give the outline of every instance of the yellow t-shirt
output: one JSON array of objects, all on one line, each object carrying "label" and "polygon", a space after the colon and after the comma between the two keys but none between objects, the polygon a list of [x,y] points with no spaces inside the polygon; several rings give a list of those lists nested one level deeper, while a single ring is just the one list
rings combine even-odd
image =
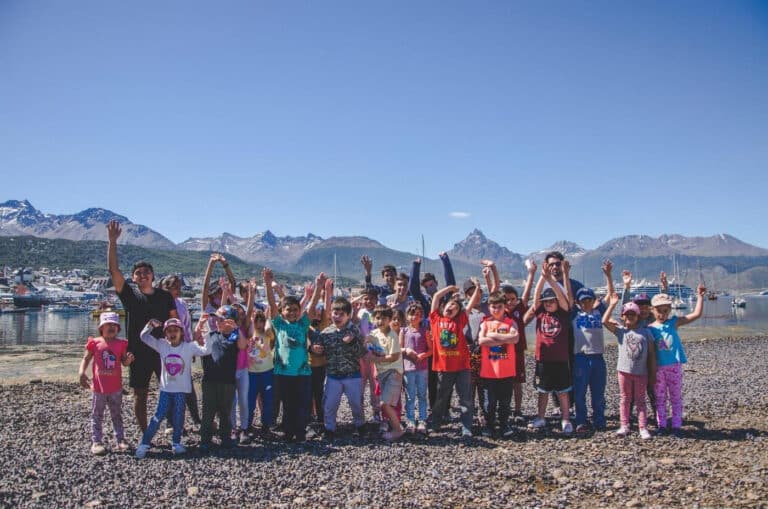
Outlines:
[{"label": "yellow t-shirt", "polygon": [[[383,351],[384,355],[390,355],[394,353],[400,353],[401,351],[398,337],[391,328],[388,334],[383,333],[378,329],[374,329],[368,337],[372,339],[374,345],[380,347]],[[402,374],[403,372],[403,363],[402,356],[396,360],[388,363],[376,362],[377,370],[380,372],[393,369]],[[375,354],[373,359],[378,360]]]}]

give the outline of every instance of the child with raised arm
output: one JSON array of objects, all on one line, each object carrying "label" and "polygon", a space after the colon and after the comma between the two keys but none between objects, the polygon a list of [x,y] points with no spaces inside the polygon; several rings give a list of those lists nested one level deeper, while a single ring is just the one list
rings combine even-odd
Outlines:
[{"label": "child with raised arm", "polygon": [[506,299],[499,291],[489,294],[488,305],[490,316],[486,316],[480,324],[479,341],[481,358],[480,375],[483,382],[481,386],[485,393],[484,401],[485,405],[486,423],[482,432],[483,436],[492,436],[495,431],[495,426],[498,416],[499,432],[504,437],[510,437],[514,431],[509,425],[509,419],[517,364],[514,344],[520,339],[514,319],[508,316],[505,311]]},{"label": "child with raised arm", "polygon": [[[435,431],[439,430],[448,412],[452,391],[455,387],[458,394],[461,411],[461,437],[468,438],[472,436],[473,408],[470,366],[470,354],[465,332],[468,325],[468,314],[462,307],[462,301],[457,286],[453,285],[439,290],[434,295],[431,303],[430,320],[433,357],[433,369],[438,376],[437,395],[432,414],[432,427]],[[479,302],[482,292],[479,288],[473,293],[468,304],[469,311]],[[447,301],[442,302],[445,296]]]},{"label": "child with raised arm", "polygon": [[272,328],[267,326],[267,319],[263,310],[257,310],[252,314],[253,334],[250,339],[247,351],[249,360],[248,371],[249,378],[248,393],[248,423],[252,424],[257,402],[260,398],[261,406],[261,434],[263,438],[271,438],[270,428],[273,424],[273,361],[275,341],[275,336]]},{"label": "child with raised arm", "polygon": [[[218,431],[222,447],[228,448],[234,445],[231,436],[231,423],[230,416],[235,390],[238,352],[247,348],[248,342],[236,323],[237,313],[232,306],[226,305],[220,307],[212,317],[216,324],[216,330],[208,332],[205,342],[210,348],[212,354],[204,356],[202,361],[203,369],[202,387],[203,397],[203,413],[200,431],[200,452],[205,453],[210,452],[214,419],[218,415],[219,427]],[[203,328],[207,326],[209,316],[203,314],[195,330],[195,338],[199,343]]]},{"label": "child with raised arm", "polygon": [[682,366],[687,360],[681,340],[677,330],[681,326],[689,324],[701,317],[703,310],[703,304],[706,288],[700,283],[697,289],[697,301],[693,313],[680,317],[674,316],[670,317],[672,300],[667,294],[657,294],[652,300],[653,312],[656,320],[648,326],[655,341],[657,367],[655,388],[658,434],[665,434],[667,430],[667,400],[670,400],[672,412],[671,424],[672,432],[676,436],[682,436],[683,401],[682,396],[683,370]]},{"label": "child with raised arm", "polygon": [[[316,315],[316,310],[321,291],[327,278],[324,273],[320,273],[316,279],[313,293],[307,312],[302,312],[298,298],[287,295],[282,298],[279,311],[272,291],[266,293],[276,339],[274,358],[274,379],[283,409],[283,417],[284,439],[289,442],[302,442],[306,440],[306,429],[311,397],[311,372],[308,355],[308,334],[312,320]],[[271,269],[265,267],[262,274],[265,288],[271,288],[274,277]]]},{"label": "child with raised arm", "polygon": [[367,351],[358,327],[352,320],[352,305],[347,299],[340,297],[332,302],[330,312],[331,324],[313,337],[312,352],[319,355],[325,355],[327,362],[325,373],[326,377],[322,413],[324,420],[324,432],[326,440],[331,440],[335,437],[337,425],[337,415],[343,393],[345,393],[352,412],[353,422],[358,434],[362,436],[365,422],[360,368],[360,359]]},{"label": "child with raised arm", "polygon": [[522,386],[526,381],[526,368],[525,353],[527,349],[527,341],[523,317],[529,308],[528,304],[533,287],[533,281],[538,266],[531,260],[526,264],[528,273],[524,286],[522,296],[518,296],[517,290],[511,285],[501,285],[501,290],[506,300],[506,313],[515,320],[519,336],[518,340],[515,344],[516,366],[516,374],[514,378],[514,420],[516,425],[525,425],[525,420],[522,413]]},{"label": "child with raised arm", "polygon": [[[151,419],[136,450],[136,458],[144,458],[150,447],[150,443],[155,434],[162,419],[168,416],[169,408],[172,408],[172,448],[173,454],[183,454],[187,450],[181,443],[184,420],[186,395],[191,392],[192,380],[191,373],[193,356],[205,356],[211,353],[210,345],[183,341],[183,324],[178,318],[170,318],[163,323],[155,319],[150,320],[141,332],[141,340],[160,355],[162,368],[159,389],[158,406],[155,414]],[[163,326],[164,339],[156,339],[151,332],[159,326]]]},{"label": "child with raised arm", "polygon": [[[369,395],[369,399],[373,421],[379,423],[381,422],[381,412],[380,399],[377,393],[377,375],[372,353],[367,353],[360,360],[360,366],[362,379],[361,383],[362,387],[363,400],[365,397],[366,387],[368,387]],[[357,316],[361,333],[364,338],[368,336],[375,327],[373,316],[373,312],[378,301],[378,290],[373,285],[366,285],[360,296],[362,304]]]},{"label": "child with raised arm", "polygon": [[388,264],[381,267],[381,276],[385,283],[381,286],[373,285],[371,277],[372,263],[371,258],[364,254],[361,258],[361,263],[363,266],[365,274],[364,279],[367,286],[372,286],[377,290],[378,296],[378,304],[387,304],[387,297],[394,292],[397,270],[395,266]]},{"label": "child with raised arm", "polygon": [[631,404],[636,405],[638,414],[639,433],[642,439],[650,439],[651,435],[647,428],[647,421],[645,391],[649,383],[655,382],[655,350],[653,338],[650,332],[647,328],[639,326],[639,307],[634,303],[630,302],[623,305],[621,315],[623,326],[611,319],[611,315],[619,301],[619,295],[611,294],[609,304],[602,318],[603,325],[617,337],[618,346],[618,359],[617,368],[620,391],[620,427],[616,434],[620,436],[627,436],[630,432],[630,424]]},{"label": "child with raised arm", "polygon": [[[126,451],[130,448],[124,437],[124,427],[122,417],[122,375],[121,364],[126,367],[134,361],[133,354],[127,351],[128,340],[116,337],[121,328],[118,314],[113,312],[103,312],[100,316],[98,329],[100,334],[97,338],[89,337],[86,344],[85,352],[79,367],[79,383],[84,388],[93,390],[91,422],[92,437],[91,454],[102,455],[107,452],[103,444],[103,419],[105,408],[109,407],[110,414],[118,450]],[[88,378],[86,371],[92,359],[92,383]]]},{"label": "child with raised arm", "polygon": [[[575,403],[575,421],[577,434],[588,432],[586,394],[588,388],[591,396],[592,414],[592,425],[597,430],[603,430],[606,424],[605,413],[605,393],[607,373],[604,357],[604,338],[602,324],[602,318],[606,308],[606,303],[604,299],[597,300],[595,293],[591,288],[583,287],[576,292],[577,305],[572,311],[572,323],[574,339],[573,392]],[[608,295],[612,295],[614,291],[612,276],[612,261],[606,260],[601,266],[606,279]]]},{"label": "child with raised arm", "polygon": [[404,433],[395,409],[399,401],[402,388],[403,363],[401,357],[401,351],[398,337],[390,327],[393,314],[393,309],[385,305],[376,305],[373,315],[376,327],[365,340],[374,354],[373,358],[377,365],[378,381],[381,391],[381,404],[382,412],[389,422],[391,429],[383,434],[384,438],[389,441],[398,440]]},{"label": "child with raised arm", "polygon": [[[536,317],[536,361],[534,386],[538,393],[538,415],[528,426],[534,429],[546,427],[545,415],[549,392],[556,392],[561,408],[569,409],[568,393],[572,385],[569,361],[570,310],[571,306],[570,295],[569,263],[564,259],[562,263],[564,290],[557,282],[547,261],[543,262],[541,276],[537,282],[534,294],[534,304],[525,314],[524,321],[527,325]],[[567,410],[562,415],[561,425],[563,433],[570,434],[574,431]],[[543,291],[546,282],[550,286]]]},{"label": "child with raised arm", "polygon": [[[422,307],[419,303],[414,302],[406,309],[406,326],[401,329],[399,339],[404,362],[404,384],[406,396],[406,408],[407,430],[410,433],[416,432],[424,434],[427,432],[426,426],[428,401],[427,400],[428,368],[429,358],[432,354],[429,328],[425,325]],[[418,399],[419,420],[417,425],[415,415],[415,404]]]}]

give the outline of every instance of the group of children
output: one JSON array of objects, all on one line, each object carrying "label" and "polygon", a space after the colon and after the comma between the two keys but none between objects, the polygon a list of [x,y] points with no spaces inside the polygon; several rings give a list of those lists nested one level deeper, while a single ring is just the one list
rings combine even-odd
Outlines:
[{"label": "group of children", "polygon": [[[250,441],[257,431],[252,422],[259,408],[262,437],[270,439],[279,413],[285,441],[300,442],[317,433],[332,441],[337,433],[337,413],[344,394],[351,410],[354,433],[366,434],[365,391],[370,390],[371,416],[379,423],[383,438],[392,442],[407,433],[427,433],[427,429],[439,430],[446,422],[454,390],[458,396],[462,437],[472,436],[476,394],[481,406],[477,416],[484,436],[510,436],[523,421],[521,410],[522,385],[525,381],[525,325],[536,319],[534,386],[538,394],[538,412],[528,425],[532,429],[544,428],[549,394],[555,395],[561,410],[563,434],[574,432],[568,411],[573,393],[576,433],[588,431],[586,392],[591,391],[592,428],[605,429],[605,390],[608,375],[603,355],[603,326],[616,335],[619,346],[617,371],[621,397],[619,435],[628,435],[631,404],[636,405],[641,438],[648,438],[645,389],[652,386],[659,433],[667,430],[667,396],[672,400],[672,432],[678,433],[682,424],[682,365],[687,360],[676,328],[701,317],[704,287],[699,286],[696,310],[685,317],[670,317],[671,301],[665,293],[628,302],[628,278],[625,270],[625,296],[619,324],[610,318],[620,299],[613,291],[610,261],[603,265],[610,293],[598,302],[593,291],[569,279],[569,263],[556,251],[545,257],[530,308],[528,302],[537,268],[531,261],[522,296],[513,286],[501,285],[493,261],[481,261],[489,294],[483,303],[480,281],[473,278],[464,284],[464,298],[457,287],[446,255],[441,253],[448,285],[439,289],[432,273],[419,278],[420,259],[415,260],[410,277],[387,265],[382,271],[383,286],[370,282],[370,259],[363,257],[367,285],[355,299],[333,298],[333,282],[321,273],[302,298],[282,294],[269,268],[262,270],[267,305],[254,304],[257,288],[255,278],[239,285],[242,301],[234,296],[235,282],[223,257],[215,253],[208,264],[203,291],[203,314],[193,330],[183,303],[179,318],[149,319],[140,334],[141,343],[159,353],[161,364],[157,410],[143,431],[135,456],[143,459],[163,418],[172,424],[172,450],[175,455],[187,451],[181,442],[185,410],[193,393],[192,366],[195,356],[202,359],[202,416],[200,420],[200,452],[209,451],[215,431],[223,448]],[[121,417],[122,386],[120,365],[130,366],[134,358],[120,332],[119,317],[113,313],[101,313],[98,337],[89,338],[79,372],[81,385],[92,389],[92,453],[104,454],[102,423],[105,406],[109,406],[119,450],[128,450]],[[210,279],[214,263],[222,263],[229,277],[211,283]],[[92,382],[85,373],[93,360]]]}]

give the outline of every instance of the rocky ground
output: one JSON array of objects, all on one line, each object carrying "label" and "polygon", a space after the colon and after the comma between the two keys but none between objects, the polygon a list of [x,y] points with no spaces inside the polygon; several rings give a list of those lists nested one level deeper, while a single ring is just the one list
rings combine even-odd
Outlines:
[{"label": "rocky ground", "polygon": [[[609,369],[608,402],[609,430],[579,438],[562,436],[553,425],[545,432],[522,432],[516,439],[456,438],[457,423],[425,440],[407,439],[390,445],[374,436],[365,441],[345,435],[330,444],[316,439],[303,444],[260,442],[203,456],[195,451],[196,434],[184,437],[191,450],[183,457],[173,457],[162,431],[155,439],[156,446],[143,461],[130,454],[111,453],[99,458],[89,453],[90,394],[73,383],[43,382],[0,386],[0,507],[100,506],[119,507],[251,506],[258,504],[277,507],[310,506],[349,507],[415,506],[624,507],[652,506],[755,507],[768,505],[768,337],[714,339],[688,342],[684,389],[686,418],[684,438],[660,437],[642,442],[633,428],[633,436],[621,439],[613,435],[618,423],[618,391],[615,373]],[[124,417],[132,444],[139,441],[128,396],[124,401]],[[534,412],[534,394],[528,385],[524,399],[527,416]],[[615,348],[607,351],[608,366],[615,366]],[[348,408],[342,405],[341,423],[349,420]],[[107,416],[104,434],[109,435],[111,427]]]}]

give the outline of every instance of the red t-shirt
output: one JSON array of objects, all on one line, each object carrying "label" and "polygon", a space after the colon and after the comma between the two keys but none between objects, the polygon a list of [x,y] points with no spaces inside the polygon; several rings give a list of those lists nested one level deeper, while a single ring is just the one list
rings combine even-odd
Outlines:
[{"label": "red t-shirt", "polygon": [[468,318],[466,312],[462,310],[455,318],[450,319],[441,315],[439,311],[431,312],[430,317],[431,331],[433,346],[433,371],[446,372],[454,372],[470,369],[470,358],[468,346],[464,334],[464,330],[468,324]]},{"label": "red t-shirt", "polygon": [[567,311],[560,309],[553,313],[546,312],[543,307],[540,307],[536,315],[536,360],[550,362],[568,362],[569,358],[568,351],[568,339],[570,327],[570,315]]},{"label": "red t-shirt", "polygon": [[[494,346],[481,346],[481,360],[480,377],[496,379],[501,378],[513,377],[517,375],[516,368],[516,351],[514,343]],[[507,333],[517,329],[514,319],[505,315],[502,320],[497,320],[492,317],[484,317],[483,322],[487,328],[487,332],[498,333]]]},{"label": "red t-shirt", "polygon": [[127,351],[128,343],[127,339],[117,338],[108,342],[100,337],[97,338],[89,337],[85,349],[93,354],[92,374],[93,372],[92,391],[98,393],[110,394],[122,390],[122,381],[121,360]]}]

